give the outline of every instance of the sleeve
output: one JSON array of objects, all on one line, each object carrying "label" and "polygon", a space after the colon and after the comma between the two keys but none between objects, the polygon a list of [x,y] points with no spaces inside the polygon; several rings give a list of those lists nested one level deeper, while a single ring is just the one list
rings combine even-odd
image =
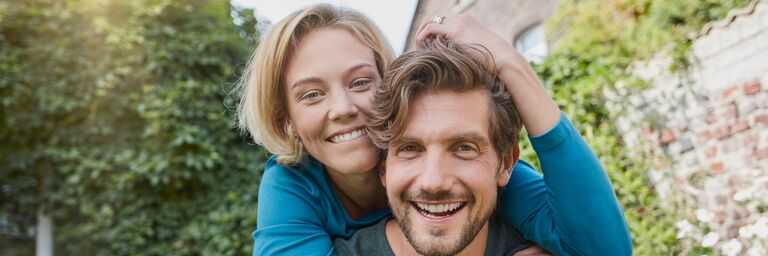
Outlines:
[{"label": "sleeve", "polygon": [[335,255],[330,236],[325,229],[323,219],[325,215],[320,202],[318,190],[313,188],[295,172],[286,169],[274,163],[268,163],[259,189],[257,225],[257,229],[252,234],[254,241],[253,255]]},{"label": "sleeve", "polygon": [[536,173],[532,166],[522,161],[515,166],[509,181],[503,192],[500,213],[503,219],[510,223],[523,233],[524,238],[532,241],[549,251],[559,255],[632,255],[632,244],[628,227],[607,175],[598,159],[566,116],[562,114],[559,123],[545,134],[530,138],[541,163],[543,176]]}]

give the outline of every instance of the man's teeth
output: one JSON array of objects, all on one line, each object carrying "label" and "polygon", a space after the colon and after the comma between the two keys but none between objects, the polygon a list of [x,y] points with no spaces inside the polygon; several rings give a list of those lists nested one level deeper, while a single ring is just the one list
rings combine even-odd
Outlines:
[{"label": "man's teeth", "polygon": [[347,133],[338,135],[331,138],[332,143],[340,143],[350,141],[358,138],[367,133],[365,129],[360,129]]},{"label": "man's teeth", "polygon": [[439,204],[432,204],[416,203],[419,208],[424,211],[426,211],[432,213],[438,213],[449,212],[455,210],[460,207],[462,203]]}]

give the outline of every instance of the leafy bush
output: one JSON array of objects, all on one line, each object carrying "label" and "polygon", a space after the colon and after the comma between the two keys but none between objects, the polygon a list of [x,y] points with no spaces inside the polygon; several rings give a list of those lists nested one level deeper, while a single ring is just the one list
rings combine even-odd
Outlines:
[{"label": "leafy bush", "polygon": [[[231,125],[232,121],[227,106],[235,104],[225,94],[236,78],[235,69],[245,62],[256,38],[252,12],[234,9],[225,1],[188,0],[184,1],[103,1],[13,0],[0,3],[0,139],[0,196],[4,231],[0,244],[29,235],[39,209],[54,216],[57,254],[119,254],[184,255],[191,254],[242,255],[250,252],[252,241],[247,239],[255,226],[258,183],[266,152],[247,143]],[[233,16],[237,18],[240,26],[233,23]]]}]

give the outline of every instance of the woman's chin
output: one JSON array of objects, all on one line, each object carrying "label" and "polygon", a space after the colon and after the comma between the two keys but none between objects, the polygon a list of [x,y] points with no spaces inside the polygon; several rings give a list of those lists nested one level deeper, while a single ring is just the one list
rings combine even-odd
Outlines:
[{"label": "woman's chin", "polygon": [[362,174],[368,173],[375,170],[375,168],[379,162],[379,157],[375,150],[372,150],[368,152],[355,152],[351,154],[333,156],[332,159],[328,159],[325,161],[321,161],[329,171],[335,171],[345,175]]}]

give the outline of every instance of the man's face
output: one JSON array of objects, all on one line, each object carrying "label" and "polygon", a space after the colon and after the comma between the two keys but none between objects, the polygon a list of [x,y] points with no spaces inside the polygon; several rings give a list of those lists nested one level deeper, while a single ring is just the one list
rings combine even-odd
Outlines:
[{"label": "man's face", "polygon": [[495,208],[498,187],[506,185],[509,173],[500,162],[500,157],[490,141],[488,112],[489,96],[479,89],[467,92],[456,92],[450,91],[422,94],[410,105],[409,116],[401,139],[390,143],[385,170],[382,180],[386,188],[390,206],[402,230],[409,241],[419,253],[427,255],[455,254],[462,251],[475,237],[487,222]]}]

